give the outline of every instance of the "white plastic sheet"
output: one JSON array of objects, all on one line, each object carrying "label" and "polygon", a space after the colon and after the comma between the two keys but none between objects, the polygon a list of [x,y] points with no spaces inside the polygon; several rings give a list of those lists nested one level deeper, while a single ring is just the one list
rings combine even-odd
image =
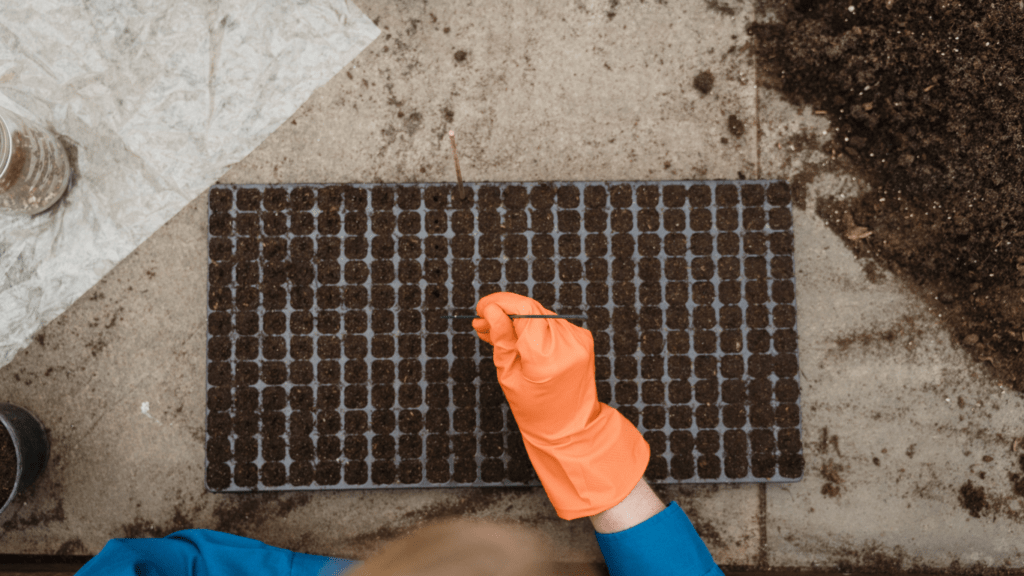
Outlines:
[{"label": "white plastic sheet", "polygon": [[37,330],[56,317],[162,225],[218,179],[230,165],[241,160],[296,111],[315,89],[329,80],[378,36],[380,31],[355,5],[345,0],[246,1],[242,0],[36,0],[26,3],[5,1],[0,12],[0,105],[49,126],[77,147],[77,181],[67,197],[49,212],[33,217],[0,216],[0,367],[10,362]]}]

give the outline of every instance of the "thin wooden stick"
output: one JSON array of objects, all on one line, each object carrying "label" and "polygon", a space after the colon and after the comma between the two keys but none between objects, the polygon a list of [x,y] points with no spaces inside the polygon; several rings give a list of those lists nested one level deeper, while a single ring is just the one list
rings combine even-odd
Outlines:
[{"label": "thin wooden stick", "polygon": [[449,130],[448,134],[453,152],[454,160],[458,183],[458,192],[460,200],[465,200],[466,196],[463,187],[455,140],[455,135],[453,130]]}]

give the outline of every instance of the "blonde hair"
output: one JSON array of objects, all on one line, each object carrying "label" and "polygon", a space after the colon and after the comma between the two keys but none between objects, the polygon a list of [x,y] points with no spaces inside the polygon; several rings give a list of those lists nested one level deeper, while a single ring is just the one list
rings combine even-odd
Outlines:
[{"label": "blonde hair", "polygon": [[518,526],[474,519],[447,519],[418,529],[389,543],[362,564],[346,572],[344,576],[553,576],[557,574],[571,574],[583,576],[597,575],[596,571],[585,565],[565,566],[552,561],[552,552],[537,532]]}]

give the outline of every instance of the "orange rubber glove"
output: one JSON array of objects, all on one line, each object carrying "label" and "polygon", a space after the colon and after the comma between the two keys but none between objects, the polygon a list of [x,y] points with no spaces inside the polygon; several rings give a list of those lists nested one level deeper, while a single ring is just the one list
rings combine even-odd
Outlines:
[{"label": "orange rubber glove", "polygon": [[494,347],[493,355],[499,381],[521,432],[527,452],[549,498],[560,518],[569,520],[600,513],[621,502],[642,478],[650,458],[650,447],[636,428],[616,410],[598,401],[595,380],[595,362],[592,333],[563,319],[510,319],[509,314],[554,314],[532,299],[512,293],[495,293],[482,298],[477,305],[478,318],[472,324],[480,338]]}]

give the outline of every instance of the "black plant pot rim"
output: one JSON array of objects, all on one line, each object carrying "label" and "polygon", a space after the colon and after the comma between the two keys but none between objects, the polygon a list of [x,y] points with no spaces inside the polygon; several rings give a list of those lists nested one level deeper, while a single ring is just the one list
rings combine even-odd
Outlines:
[{"label": "black plant pot rim", "polygon": [[0,505],[0,515],[4,512],[17,495],[21,478],[23,474],[22,456],[20,448],[15,440],[15,436],[14,431],[7,419],[0,415],[0,422],[4,427],[6,432],[9,436],[15,451],[15,460],[16,476],[10,492],[5,502]]},{"label": "black plant pot rim", "polygon": [[[16,474],[14,483],[8,496],[6,501],[0,505],[0,514],[4,513],[15,498],[22,489],[21,483],[25,472],[25,456],[22,452],[22,448],[17,441],[17,436],[14,429],[14,425],[0,411],[0,424],[2,424],[10,438],[15,451],[16,465]],[[33,419],[38,426],[43,429],[41,422],[30,412],[19,406],[11,404]],[[44,468],[49,459],[49,443],[47,438],[47,448],[43,466]]]}]

